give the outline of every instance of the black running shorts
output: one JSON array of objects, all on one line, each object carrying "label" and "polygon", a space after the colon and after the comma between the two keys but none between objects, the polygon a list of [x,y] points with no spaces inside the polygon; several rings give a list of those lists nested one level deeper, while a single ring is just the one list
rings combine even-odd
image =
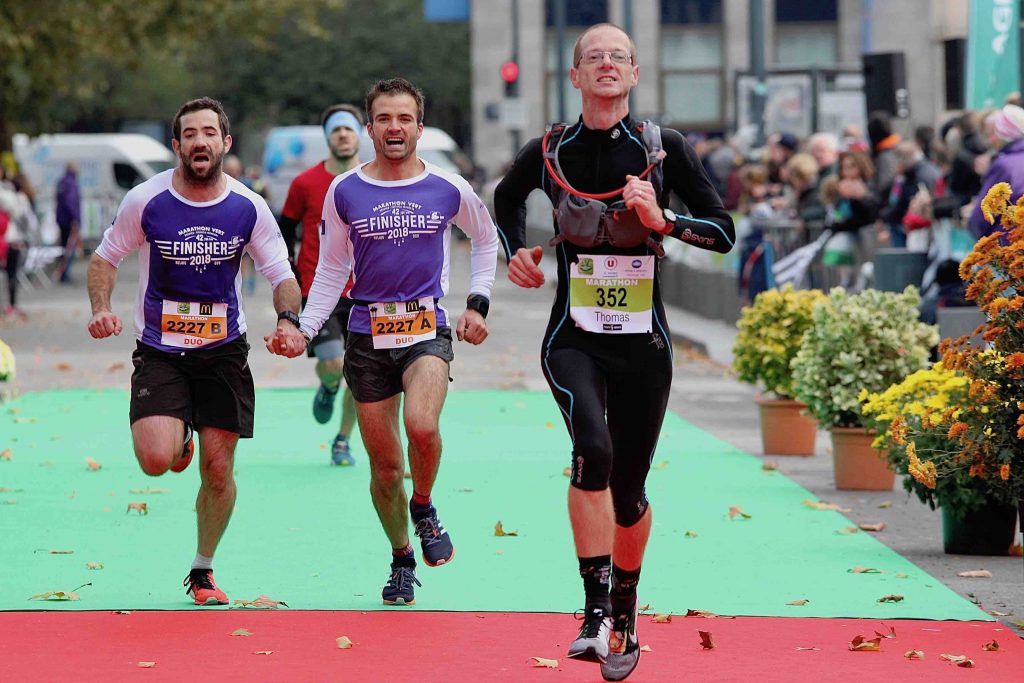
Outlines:
[{"label": "black running shorts", "polygon": [[[341,297],[337,305],[318,332],[310,341],[307,346],[307,357],[315,357],[314,349],[318,345],[328,341],[340,340],[347,344],[347,326],[350,312],[355,304],[353,300],[346,297]],[[303,307],[307,303],[303,300]]]},{"label": "black running shorts", "polygon": [[132,357],[134,368],[131,381],[130,423],[145,417],[160,415],[176,417],[190,424],[195,428],[212,427],[235,433],[244,438],[252,438],[253,432],[255,397],[253,379],[247,360],[249,346],[244,335],[220,346],[177,353],[165,352],[139,342]]},{"label": "black running shorts", "polygon": [[381,401],[403,392],[403,373],[412,362],[425,355],[436,356],[450,363],[454,358],[450,326],[438,327],[436,338],[419,342],[411,346],[397,349],[374,349],[371,334],[350,332],[344,360],[344,376],[347,385],[351,390],[356,401],[366,403]]}]

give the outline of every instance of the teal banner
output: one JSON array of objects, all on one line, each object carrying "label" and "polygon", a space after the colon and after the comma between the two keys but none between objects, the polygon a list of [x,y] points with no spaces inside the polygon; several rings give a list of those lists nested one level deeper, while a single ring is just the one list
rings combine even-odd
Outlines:
[{"label": "teal banner", "polygon": [[966,108],[973,109],[1002,106],[1007,95],[1020,90],[1019,0],[971,0],[966,71]]}]

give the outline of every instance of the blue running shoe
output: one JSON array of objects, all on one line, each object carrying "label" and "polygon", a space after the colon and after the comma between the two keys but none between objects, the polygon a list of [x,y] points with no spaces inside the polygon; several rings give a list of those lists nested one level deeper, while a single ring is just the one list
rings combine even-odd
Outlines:
[{"label": "blue running shoe", "polygon": [[331,418],[333,414],[335,399],[339,390],[336,389],[332,391],[321,383],[314,398],[313,407],[313,415],[316,421],[320,424],[326,424]]},{"label": "blue running shoe", "polygon": [[414,532],[420,538],[423,559],[428,566],[435,567],[449,562],[453,559],[455,552],[449,535],[439,520],[434,505],[420,506],[410,503],[410,512],[415,526]]},{"label": "blue running shoe", "polygon": [[356,462],[350,451],[348,440],[346,436],[339,434],[336,437],[332,445],[331,454],[331,461],[333,465],[342,466],[354,466]]},{"label": "blue running shoe", "polygon": [[382,599],[384,604],[406,606],[415,604],[414,590],[413,585],[422,586],[415,576],[415,562],[410,566],[395,559],[391,564],[391,574],[382,591]]}]

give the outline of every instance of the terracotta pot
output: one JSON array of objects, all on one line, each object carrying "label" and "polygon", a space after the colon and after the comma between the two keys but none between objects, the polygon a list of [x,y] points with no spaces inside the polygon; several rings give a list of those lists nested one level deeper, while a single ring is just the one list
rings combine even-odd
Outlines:
[{"label": "terracotta pot", "polygon": [[764,455],[775,455],[813,456],[815,452],[815,444],[817,432],[817,424],[813,418],[801,413],[807,404],[791,399],[772,399],[756,398],[760,410],[761,430]]},{"label": "terracotta pot", "polygon": [[891,470],[880,452],[870,446],[875,437],[874,431],[861,428],[850,428],[834,427],[829,429],[832,438],[834,469],[836,488],[840,490],[863,490],[892,491],[895,480],[895,472]]}]

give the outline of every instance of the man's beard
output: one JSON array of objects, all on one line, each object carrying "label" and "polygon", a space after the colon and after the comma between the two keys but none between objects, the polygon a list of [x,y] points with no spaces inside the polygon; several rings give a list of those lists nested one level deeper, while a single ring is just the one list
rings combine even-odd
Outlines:
[{"label": "man's beard", "polygon": [[225,153],[218,155],[211,151],[205,152],[210,159],[207,171],[201,174],[195,171],[191,164],[190,160],[180,153],[179,154],[180,165],[186,181],[195,184],[203,184],[215,181],[220,177]]}]

